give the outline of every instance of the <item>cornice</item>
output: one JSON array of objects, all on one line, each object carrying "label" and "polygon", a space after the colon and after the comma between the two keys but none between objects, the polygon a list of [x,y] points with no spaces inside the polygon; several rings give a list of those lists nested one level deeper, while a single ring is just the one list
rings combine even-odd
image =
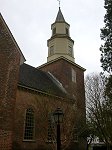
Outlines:
[{"label": "cornice", "polygon": [[43,65],[36,67],[39,69],[43,67],[53,63],[54,62],[58,61],[58,60],[62,59],[68,62],[69,63],[70,63],[75,66],[83,70],[84,71],[86,71],[86,69],[75,63],[62,56],[61,56],[57,58],[48,62],[44,64],[41,64]]},{"label": "cornice", "polygon": [[[20,88],[26,90],[31,91],[35,93],[36,93],[47,96],[52,97],[53,97],[59,100],[59,99],[62,100],[63,100],[70,103],[74,103],[74,100],[69,98],[60,97],[55,95],[44,92],[39,90],[28,87],[20,84],[18,84],[18,88]],[[68,100],[69,100],[69,101],[68,102]]]}]

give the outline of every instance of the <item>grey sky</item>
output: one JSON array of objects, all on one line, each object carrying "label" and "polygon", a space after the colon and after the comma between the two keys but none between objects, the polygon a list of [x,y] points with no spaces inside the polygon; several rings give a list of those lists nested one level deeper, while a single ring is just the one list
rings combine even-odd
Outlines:
[{"label": "grey sky", "polygon": [[[55,20],[58,10],[58,0],[0,0],[0,10],[5,20],[13,35],[24,55],[26,59],[26,63],[36,67],[44,63],[46,63],[47,59],[47,41],[51,36],[51,25]],[[74,46],[74,50],[75,62],[87,69],[86,74],[92,72],[96,72],[101,71],[100,66],[100,55],[99,48],[101,44],[100,35],[100,28],[104,27],[103,19],[105,12],[103,7],[104,3],[104,0],[77,0],[79,1],[73,0],[61,0],[61,9],[65,19],[70,25],[70,32],[71,38],[75,41]]]}]

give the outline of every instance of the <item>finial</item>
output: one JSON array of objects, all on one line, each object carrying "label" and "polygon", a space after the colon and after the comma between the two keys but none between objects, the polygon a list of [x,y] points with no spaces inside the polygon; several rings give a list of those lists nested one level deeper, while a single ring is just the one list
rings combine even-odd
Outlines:
[{"label": "finial", "polygon": [[56,0],[59,2],[59,9],[60,7],[60,0]]}]

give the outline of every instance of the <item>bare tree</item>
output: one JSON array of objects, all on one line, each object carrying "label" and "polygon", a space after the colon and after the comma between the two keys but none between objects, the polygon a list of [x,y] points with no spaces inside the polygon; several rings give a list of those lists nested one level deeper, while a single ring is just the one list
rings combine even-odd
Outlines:
[{"label": "bare tree", "polygon": [[104,75],[102,74],[96,74],[92,73],[94,74],[88,75],[86,76],[85,83],[86,98],[87,112],[87,118],[89,122],[92,126],[94,129],[96,136],[97,136],[107,145],[107,149],[109,149],[112,144],[112,111],[108,103],[108,98],[109,97],[105,96],[106,83],[106,79]]}]

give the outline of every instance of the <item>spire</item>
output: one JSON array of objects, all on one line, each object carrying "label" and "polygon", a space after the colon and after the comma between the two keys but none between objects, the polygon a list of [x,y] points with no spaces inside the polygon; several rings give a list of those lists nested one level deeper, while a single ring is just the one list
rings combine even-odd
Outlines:
[{"label": "spire", "polygon": [[[73,62],[74,62],[74,56],[73,49],[74,41],[71,39],[69,29],[70,25],[66,22],[61,11],[60,6],[59,8],[55,22],[51,25],[52,34],[51,38],[47,41],[48,51],[48,53],[47,62],[52,61],[58,58],[63,57]],[[59,1],[60,3],[60,0]]]},{"label": "spire", "polygon": [[59,9],[55,22],[65,22],[65,20],[61,11],[60,6]]}]

